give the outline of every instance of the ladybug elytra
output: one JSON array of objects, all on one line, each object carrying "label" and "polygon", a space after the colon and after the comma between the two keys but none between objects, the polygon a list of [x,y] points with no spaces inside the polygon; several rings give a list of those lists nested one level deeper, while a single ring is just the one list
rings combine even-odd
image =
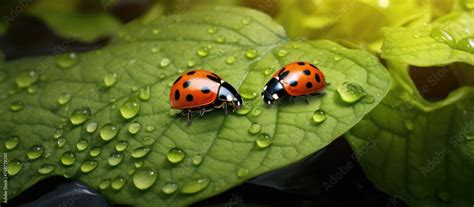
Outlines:
[{"label": "ladybug elytra", "polygon": [[321,91],[325,88],[327,84],[323,73],[315,66],[307,62],[293,62],[283,67],[274,74],[271,80],[267,82],[262,93],[261,94],[264,101],[268,106],[280,99],[288,97],[290,98],[295,97],[303,97],[307,104],[307,95],[325,95]]},{"label": "ladybug elytra", "polygon": [[182,115],[186,115],[188,119],[188,124],[191,124],[192,114],[193,111],[198,111],[201,117],[206,113],[218,108],[224,109],[225,113],[230,109],[234,111],[242,106],[242,99],[240,95],[233,86],[226,82],[214,73],[204,70],[194,70],[184,73],[178,77],[172,86],[169,97],[171,106],[170,108],[182,110]]}]

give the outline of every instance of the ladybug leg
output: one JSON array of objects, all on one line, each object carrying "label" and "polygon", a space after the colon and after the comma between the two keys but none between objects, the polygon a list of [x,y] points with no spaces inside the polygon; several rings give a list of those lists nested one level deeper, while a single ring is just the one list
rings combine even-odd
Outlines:
[{"label": "ladybug leg", "polygon": [[206,111],[205,107],[204,109],[203,107],[200,111],[199,116],[202,118],[204,115]]},{"label": "ladybug leg", "polygon": [[186,116],[187,114],[187,119],[186,126],[190,126],[192,122],[192,112],[190,108],[189,110],[188,108],[187,112]]},{"label": "ladybug leg", "polygon": [[317,92],[310,95],[314,96],[323,96],[327,93],[321,92]]},{"label": "ladybug leg", "polygon": [[224,111],[225,115],[228,115],[228,107],[227,103],[224,102],[222,107]]},{"label": "ladybug leg", "polygon": [[309,104],[308,97],[309,96],[306,95],[302,96],[303,99],[305,103],[305,104]]},{"label": "ladybug leg", "polygon": [[292,104],[296,101],[294,101],[294,97],[292,96],[291,95],[288,99],[291,104]]}]

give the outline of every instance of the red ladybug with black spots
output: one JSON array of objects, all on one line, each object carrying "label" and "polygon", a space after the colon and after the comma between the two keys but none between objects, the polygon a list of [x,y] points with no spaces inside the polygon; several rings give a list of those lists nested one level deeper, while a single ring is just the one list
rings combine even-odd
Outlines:
[{"label": "red ladybug with black spots", "polygon": [[229,109],[233,111],[240,108],[243,102],[240,95],[233,86],[226,82],[214,73],[204,70],[194,70],[185,73],[178,77],[172,86],[169,97],[171,106],[170,108],[182,110],[181,114],[187,116],[188,120],[188,125],[191,124],[192,116],[192,112],[197,111],[201,117],[207,112],[209,112],[217,108],[222,108],[227,113]]},{"label": "red ladybug with black spots", "polygon": [[287,98],[299,97],[303,97],[306,103],[308,103],[307,96],[310,95],[325,95],[321,91],[328,85],[325,80],[324,74],[315,66],[307,62],[293,62],[283,67],[274,74],[271,80],[267,82],[262,93],[261,94],[264,101],[267,105],[271,105],[277,101],[289,97]]}]

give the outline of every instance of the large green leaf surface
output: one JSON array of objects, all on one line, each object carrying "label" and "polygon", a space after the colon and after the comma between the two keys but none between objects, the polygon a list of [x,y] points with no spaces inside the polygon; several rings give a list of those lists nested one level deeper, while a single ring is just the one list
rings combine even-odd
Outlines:
[{"label": "large green leaf surface", "polygon": [[[113,203],[129,204],[141,206],[175,206],[186,205],[219,193],[250,178],[297,161],[325,146],[348,130],[381,101],[388,91],[390,80],[387,72],[377,59],[365,51],[348,49],[329,41],[289,41],[281,27],[273,22],[271,18],[253,10],[238,8],[208,8],[162,18],[158,21],[134,22],[119,31],[116,38],[105,48],[95,51],[78,54],[68,61],[67,56],[23,59],[1,64],[3,80],[2,87],[0,126],[1,151],[7,152],[10,172],[9,183],[9,198],[13,197],[38,181],[52,175],[59,175],[78,179],[89,186],[97,189]],[[171,84],[182,72],[199,68],[212,70],[238,89],[244,98],[245,106],[242,110],[225,116],[220,110],[206,114],[202,119],[196,118],[189,127],[174,116],[175,111],[170,110],[168,97]],[[331,83],[323,97],[312,97],[308,105],[299,100],[292,104],[278,105],[267,109],[258,95],[272,74],[284,65],[294,61],[308,61],[318,66],[326,75],[326,80]],[[358,83],[369,94],[354,104],[343,103],[336,90],[344,82]],[[157,173],[157,179],[147,190],[139,190],[136,185],[142,183],[139,178],[146,170]],[[74,111],[85,108],[90,109],[90,115],[84,123],[73,125],[70,118]],[[133,103],[139,106],[138,114],[129,119],[122,118],[121,109],[124,103]],[[174,164],[167,159],[168,152],[176,146],[187,154],[181,162]],[[29,160],[25,153],[34,145],[41,145],[44,150],[39,159]],[[123,161],[114,168],[108,164],[109,157],[117,150],[122,150]],[[111,124],[117,127],[117,135],[108,141],[104,141],[104,127]],[[324,110],[327,118],[323,123],[315,124],[312,118],[313,112],[318,109]],[[257,147],[256,138],[266,134],[271,138],[272,144],[266,148]],[[71,166],[61,164],[61,158],[64,152],[74,153],[76,160]],[[151,151],[145,156],[136,159],[130,155],[138,147],[148,147]],[[178,185],[177,191],[167,196],[161,189],[172,181]],[[19,145],[7,151],[5,144],[13,137],[18,137]],[[42,175],[37,170],[46,164],[54,165],[54,171]],[[191,193],[194,181],[200,181],[203,187],[197,192]],[[140,124],[142,130],[132,135],[128,128]],[[81,169],[94,162],[98,165],[89,172]],[[90,154],[95,147],[101,147],[101,153],[95,157]],[[91,130],[91,123],[97,123],[99,129]],[[123,178],[124,186],[119,185],[118,178]],[[145,91],[149,88],[151,96],[147,98]],[[20,172],[14,173],[15,167],[21,166]],[[129,142],[126,149],[123,141]],[[84,150],[84,139],[88,144]],[[104,185],[110,180],[112,185]]]},{"label": "large green leaf surface", "polygon": [[445,100],[433,103],[425,101],[418,93],[408,74],[407,64],[391,62],[388,67],[394,80],[393,88],[382,102],[360,122],[346,134],[351,145],[355,151],[366,173],[381,189],[390,194],[402,198],[411,206],[470,206],[474,201],[472,190],[474,173],[474,88],[470,87],[460,88],[450,94]]}]

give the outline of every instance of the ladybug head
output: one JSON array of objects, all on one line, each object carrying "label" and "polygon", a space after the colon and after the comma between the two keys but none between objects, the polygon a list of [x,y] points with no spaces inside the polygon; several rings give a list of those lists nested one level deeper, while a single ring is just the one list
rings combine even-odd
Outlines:
[{"label": "ladybug head", "polygon": [[226,82],[222,82],[219,90],[218,99],[223,102],[227,103],[229,106],[233,107],[234,111],[236,109],[240,109],[242,106],[243,101],[240,95],[235,88],[230,85],[230,84]]},{"label": "ladybug head", "polygon": [[272,78],[265,86],[263,92],[261,93],[263,100],[267,105],[271,105],[278,100],[286,95],[286,91],[284,90],[283,86],[278,79],[274,78]]}]

